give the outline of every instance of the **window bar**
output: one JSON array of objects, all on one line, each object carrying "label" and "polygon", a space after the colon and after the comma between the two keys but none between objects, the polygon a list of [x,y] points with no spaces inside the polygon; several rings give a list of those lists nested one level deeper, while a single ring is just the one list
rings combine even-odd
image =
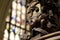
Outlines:
[{"label": "window bar", "polygon": [[21,28],[20,29],[21,23],[21,6],[20,1],[22,0],[16,0],[17,5],[16,8],[16,25],[15,32],[16,36],[15,34],[15,40],[21,40],[20,34]]},{"label": "window bar", "polygon": [[5,24],[6,22],[5,26],[4,35],[3,40],[8,40],[9,38],[9,29],[10,25],[9,27],[10,23],[9,24],[10,20],[10,14],[9,16],[10,12],[9,11],[7,12],[8,14],[5,21],[6,21]]},{"label": "window bar", "polygon": [[9,40],[15,40],[15,31],[16,19],[16,7],[17,3],[16,5],[16,0],[13,0],[12,3],[12,11],[11,16],[11,20],[10,24],[11,22],[10,27],[10,35]]}]

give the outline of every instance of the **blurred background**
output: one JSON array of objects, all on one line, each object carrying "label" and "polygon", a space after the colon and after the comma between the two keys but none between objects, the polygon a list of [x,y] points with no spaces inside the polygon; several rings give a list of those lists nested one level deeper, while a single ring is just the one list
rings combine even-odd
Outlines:
[{"label": "blurred background", "polygon": [[60,0],[0,0],[0,40],[60,40]]}]

